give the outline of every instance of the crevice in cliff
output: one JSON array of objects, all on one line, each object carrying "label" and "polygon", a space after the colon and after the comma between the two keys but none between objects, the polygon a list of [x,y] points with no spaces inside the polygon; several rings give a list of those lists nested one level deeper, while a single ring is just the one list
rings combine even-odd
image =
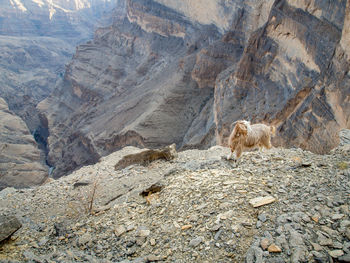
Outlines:
[{"label": "crevice in cliff", "polygon": [[[210,116],[213,116],[212,109],[211,109],[214,102],[214,89],[210,89],[210,93],[204,98],[201,104],[196,117],[192,121],[188,127],[189,127],[180,145],[179,144],[179,149],[183,150],[192,149],[203,149],[207,148],[211,146],[211,142],[215,136],[215,126],[214,119],[211,119]],[[197,128],[200,126],[202,128]]]},{"label": "crevice in cliff", "polygon": [[33,137],[39,150],[41,151],[40,156],[40,162],[44,165],[51,167],[50,163],[47,160],[48,152],[49,154],[48,141],[49,133],[48,122],[45,116],[41,113],[40,113],[36,107],[37,104],[35,100],[26,95],[24,96],[9,100],[8,104],[10,111],[14,113],[23,120],[27,127],[28,131]]},{"label": "crevice in cliff", "polygon": [[[280,125],[282,121],[288,120],[292,114],[296,112],[296,111],[307,97],[309,96],[312,90],[312,87],[306,87],[301,90],[292,98],[287,102],[283,110],[281,111],[277,114],[272,122],[272,124],[278,126]],[[279,129],[283,129],[282,125]]]},{"label": "crevice in cliff", "polygon": [[49,147],[48,142],[48,138],[50,134],[49,132],[48,121],[46,117],[42,114],[39,114],[39,118],[40,122],[38,126],[36,127],[32,133],[34,139],[38,145],[38,148],[42,151],[43,155],[42,159],[49,168],[49,176],[50,174],[54,168],[52,164],[48,161]]}]

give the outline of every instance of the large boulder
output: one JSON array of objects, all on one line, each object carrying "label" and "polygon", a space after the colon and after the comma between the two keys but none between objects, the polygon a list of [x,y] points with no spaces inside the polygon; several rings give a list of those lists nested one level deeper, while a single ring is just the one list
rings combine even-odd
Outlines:
[{"label": "large boulder", "polygon": [[8,238],[9,237],[21,227],[22,225],[16,217],[12,216],[8,216],[0,215],[0,242]]}]

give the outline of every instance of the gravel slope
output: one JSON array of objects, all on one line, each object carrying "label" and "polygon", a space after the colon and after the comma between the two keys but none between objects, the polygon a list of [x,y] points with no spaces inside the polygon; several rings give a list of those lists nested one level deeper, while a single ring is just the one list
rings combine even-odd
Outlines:
[{"label": "gravel slope", "polygon": [[[133,147],[128,147],[101,159],[99,163],[81,168],[68,176],[36,188],[21,190],[7,188],[0,192],[0,209],[2,214],[18,216],[23,225],[10,239],[0,245],[0,262],[7,262],[209,262],[333,262],[350,262],[350,221],[349,214],[350,180],[349,145],[333,150],[329,155],[318,155],[299,149],[288,149],[276,148],[263,152],[246,152],[238,165],[221,157],[227,155],[229,149],[217,146],[207,150],[190,150],[182,152],[172,161],[154,161],[147,166],[133,165],[115,172],[114,166],[123,155],[141,151]],[[249,203],[253,198],[267,196],[275,198],[274,202],[255,208]],[[93,189],[95,192],[91,215],[88,211]],[[153,184],[153,192],[147,191]]]}]

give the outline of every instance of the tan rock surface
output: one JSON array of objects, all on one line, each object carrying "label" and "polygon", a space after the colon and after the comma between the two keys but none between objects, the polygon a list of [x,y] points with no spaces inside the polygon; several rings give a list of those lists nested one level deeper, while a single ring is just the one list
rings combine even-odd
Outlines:
[{"label": "tan rock surface", "polygon": [[41,152],[29,131],[23,120],[22,120],[12,112],[8,110],[8,106],[4,99],[0,98],[0,180],[0,188],[3,188],[7,186],[22,187],[26,187],[40,184],[48,177],[48,169],[43,163],[42,165],[40,156]]}]

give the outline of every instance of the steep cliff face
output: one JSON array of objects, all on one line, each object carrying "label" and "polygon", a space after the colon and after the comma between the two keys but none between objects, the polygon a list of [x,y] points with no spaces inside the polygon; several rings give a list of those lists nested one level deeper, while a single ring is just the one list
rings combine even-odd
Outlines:
[{"label": "steep cliff face", "polygon": [[[75,45],[92,37],[95,26],[110,22],[106,11],[110,11],[117,1],[63,1],[57,0],[53,1],[11,0],[5,0],[0,3],[0,87],[1,95],[7,102],[10,108],[26,122],[30,130],[34,131],[39,124],[37,120],[35,106],[50,94],[58,80],[64,75],[65,65],[70,60],[75,49]],[[100,19],[103,14],[104,19]]]},{"label": "steep cliff face", "polygon": [[[78,166],[96,161],[99,157],[115,150],[127,144],[154,147],[174,142],[181,145],[186,132],[195,118],[212,97],[212,89],[200,89],[190,76],[196,58],[193,45],[200,47],[207,44],[210,39],[218,39],[219,35],[213,27],[192,25],[180,14],[155,2],[127,1],[125,13],[115,17],[116,22],[110,27],[97,30],[93,41],[78,47],[73,60],[68,66],[62,88],[57,90],[50,98],[40,103],[39,108],[46,113],[49,121],[50,133],[49,143],[50,147],[49,160],[56,168],[55,174],[60,175]],[[199,39],[203,39],[198,43],[193,43]]]},{"label": "steep cliff face", "polygon": [[230,125],[234,120],[242,118],[250,119],[254,122],[263,122],[272,123],[278,127],[278,134],[274,144],[301,147],[319,153],[325,153],[337,145],[337,131],[343,127],[349,127],[348,105],[349,87],[349,58],[341,44],[341,39],[347,39],[346,32],[342,31],[349,12],[345,1],[338,1],[332,4],[332,8],[325,4],[315,1],[305,1],[301,4],[297,1],[276,1],[270,13],[269,19],[265,26],[256,31],[250,38],[240,62],[218,78],[215,93],[215,104],[216,132],[221,143],[228,136]]},{"label": "steep cliff face", "polygon": [[41,163],[41,151],[39,150],[33,137],[30,133],[23,120],[10,111],[5,100],[0,97],[0,179],[0,190],[8,186],[25,187],[36,185],[41,183],[48,177],[48,167],[44,164]]},{"label": "steep cliff face", "polygon": [[50,93],[58,79],[62,78],[64,71],[64,65],[69,59],[74,51],[72,45],[63,40],[51,38],[35,37],[22,37],[0,36],[0,88],[1,96],[7,101],[9,108],[23,119],[32,133],[40,124],[36,107],[37,103],[49,96]]},{"label": "steep cliff face", "polygon": [[336,1],[328,4],[317,1],[228,1],[198,1],[186,0],[179,2],[163,0],[151,1],[119,1],[120,7],[114,17],[114,25],[98,29],[93,40],[78,47],[72,61],[67,67],[64,79],[50,97],[37,106],[47,117],[50,131],[49,144],[49,162],[56,167],[55,176],[60,176],[79,166],[97,161],[101,157],[126,145],[154,147],[175,143],[181,148],[204,148],[214,144],[225,144],[232,122],[241,118],[271,123],[277,126],[278,133],[274,141],[275,145],[298,146],[317,152],[326,152],[337,144],[337,130],[349,126],[348,31],[344,26],[349,23],[349,8],[344,1]]},{"label": "steep cliff face", "polygon": [[[75,50],[75,46],[80,42],[92,37],[95,26],[111,23],[109,14],[117,1],[90,0],[78,1],[66,1],[6,0],[0,2],[0,95],[6,103],[11,113],[6,117],[13,116],[16,127],[21,125],[21,130],[12,134],[3,127],[0,132],[0,137],[10,141],[11,135],[14,142],[21,141],[15,146],[21,156],[20,148],[31,153],[34,151],[33,158],[25,158],[19,157],[21,164],[25,169],[19,169],[15,158],[16,152],[11,150],[9,158],[6,153],[10,148],[3,148],[6,160],[1,168],[2,178],[1,185],[21,186],[38,184],[41,180],[43,170],[48,170],[39,166],[36,158],[41,156],[41,162],[45,163],[47,148],[47,120],[36,108],[37,104],[48,96],[56,86],[56,82],[63,78],[65,70],[65,64],[69,62]],[[24,137],[32,137],[32,140],[22,140],[22,129],[25,129],[25,124],[29,128]],[[37,179],[33,179],[34,173],[40,169]],[[19,121],[15,115],[19,116],[25,123]],[[33,173],[28,172],[33,165]],[[16,165],[8,165],[14,161]],[[40,155],[38,148],[43,151]]]}]

